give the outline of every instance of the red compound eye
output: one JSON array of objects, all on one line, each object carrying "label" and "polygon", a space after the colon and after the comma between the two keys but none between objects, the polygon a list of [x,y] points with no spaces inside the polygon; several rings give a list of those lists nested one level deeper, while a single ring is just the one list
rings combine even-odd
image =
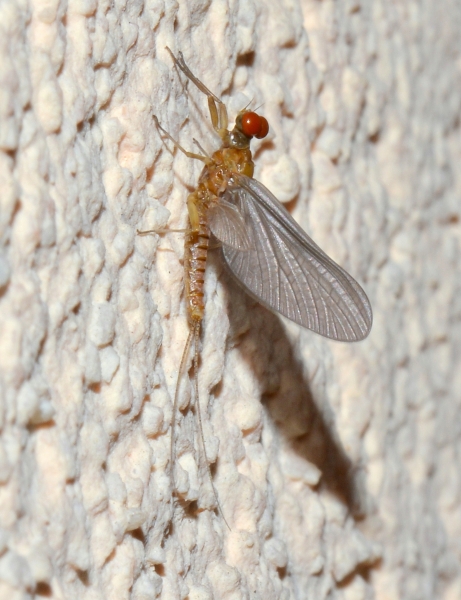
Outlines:
[{"label": "red compound eye", "polygon": [[247,137],[255,137],[259,139],[266,137],[268,133],[269,129],[268,121],[263,117],[253,112],[247,112],[242,115],[242,119],[241,123],[242,131]]}]

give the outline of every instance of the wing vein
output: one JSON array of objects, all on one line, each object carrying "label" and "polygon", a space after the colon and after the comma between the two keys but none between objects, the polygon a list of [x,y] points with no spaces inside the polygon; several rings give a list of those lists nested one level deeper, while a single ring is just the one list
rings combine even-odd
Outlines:
[{"label": "wing vein", "polygon": [[[226,232],[226,224],[218,221],[215,226],[215,234],[223,243],[222,249],[225,262],[234,276],[247,292],[268,308],[324,336],[341,341],[357,341],[367,336],[372,325],[372,310],[366,294],[355,280],[320,249],[269,191],[256,180],[243,176],[236,176],[235,180],[223,196],[223,200],[237,210],[240,216],[236,216],[232,210],[221,210],[224,219],[226,215],[233,221],[228,226],[238,230],[238,236]],[[235,244],[234,239],[243,241]],[[245,245],[245,249],[238,247]]]}]

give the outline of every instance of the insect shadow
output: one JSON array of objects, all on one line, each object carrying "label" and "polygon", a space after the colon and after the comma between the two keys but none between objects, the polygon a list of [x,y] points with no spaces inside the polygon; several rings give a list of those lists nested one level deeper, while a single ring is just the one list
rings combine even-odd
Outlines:
[{"label": "insect shadow", "polygon": [[[325,416],[313,397],[303,364],[296,355],[293,345],[279,317],[247,296],[223,265],[220,277],[228,296],[228,312],[230,323],[229,340],[239,339],[238,348],[243,358],[251,367],[260,384],[261,400],[273,422],[296,454],[321,470],[321,477],[317,487],[326,489],[346,505],[350,514],[357,520],[362,519],[365,515],[363,483],[359,467],[352,462],[344,450],[336,432]],[[241,335],[242,314],[251,321],[249,328]],[[219,269],[217,262],[222,263],[216,255],[209,260]]]},{"label": "insect shadow", "polygon": [[[203,170],[196,188],[187,198],[189,221],[185,234],[184,268],[185,272],[185,292],[189,326],[189,331],[179,368],[173,407],[171,435],[171,452],[172,478],[174,489],[175,421],[180,393],[180,383],[190,351],[194,350],[194,373],[193,377],[200,437],[211,483],[212,479],[206,455],[200,408],[198,376],[202,322],[205,314],[204,285],[211,234],[221,245],[221,254],[228,269],[250,296],[257,299],[272,310],[287,317],[299,325],[331,339],[352,342],[364,339],[369,333],[372,323],[372,311],[368,298],[358,283],[317,246],[271,193],[260,183],[253,179],[254,167],[250,147],[252,138],[265,139],[269,132],[269,124],[266,118],[244,108],[238,114],[233,128],[229,129],[227,108],[221,99],[214,94],[191,72],[180,52],[177,57],[167,48],[175,65],[207,98],[211,122],[214,130],[221,139],[221,148],[209,157],[197,141],[201,155],[185,149],[161,125],[156,115],[152,115],[159,132],[184,154],[203,163]],[[221,509],[216,489],[212,485],[217,504],[225,522],[229,526]],[[317,412],[318,429],[325,432],[324,423]]]}]

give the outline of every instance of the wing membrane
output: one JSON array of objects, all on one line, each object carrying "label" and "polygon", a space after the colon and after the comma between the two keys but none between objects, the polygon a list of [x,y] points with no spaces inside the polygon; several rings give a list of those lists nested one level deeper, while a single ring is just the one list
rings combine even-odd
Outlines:
[{"label": "wing membrane", "polygon": [[262,184],[251,178],[238,175],[222,199],[236,208],[243,218],[251,247],[241,251],[214,232],[224,244],[222,248],[224,259],[231,272],[248,293],[268,308],[278,312],[295,322],[328,338],[343,341],[358,341],[366,337],[371,329],[372,313],[368,298],[358,283],[322,251],[297,223],[279,202]]},{"label": "wing membrane", "polygon": [[246,224],[240,211],[232,204],[223,199],[222,199],[208,211],[208,221],[211,232],[223,243],[235,249],[242,251],[247,251],[253,246],[248,235]]}]

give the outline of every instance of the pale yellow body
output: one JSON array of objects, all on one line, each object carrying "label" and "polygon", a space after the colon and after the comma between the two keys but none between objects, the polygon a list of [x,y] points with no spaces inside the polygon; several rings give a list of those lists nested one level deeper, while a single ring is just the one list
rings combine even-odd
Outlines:
[{"label": "pale yellow body", "polygon": [[254,169],[251,153],[249,149],[223,148],[213,154],[209,162],[202,171],[197,188],[188,198],[189,228],[185,238],[185,253],[184,258],[185,280],[185,288],[188,316],[189,322],[196,324],[202,321],[204,313],[204,281],[210,234],[208,223],[208,212],[213,204],[218,203],[220,197],[226,190],[233,176],[241,174],[252,177]]},{"label": "pale yellow body", "polygon": [[[182,54],[177,59],[167,47],[177,67],[207,96],[211,120],[213,128],[222,140],[222,147],[210,157],[185,150],[159,123],[157,117],[154,118],[160,131],[173,142],[176,147],[188,157],[200,160],[205,164],[196,189],[188,198],[187,203],[189,219],[189,226],[186,232],[184,260],[186,304],[190,330],[184,349],[179,369],[174,400],[171,434],[171,466],[174,466],[174,435],[180,383],[192,342],[195,346],[194,367],[194,383],[197,413],[203,450],[210,480],[217,505],[228,527],[220,506],[217,494],[213,484],[206,454],[200,410],[198,379],[199,341],[201,325],[204,315],[204,280],[210,236],[209,219],[210,208],[217,205],[231,184],[238,183],[238,175],[253,176],[254,165],[249,147],[253,133],[245,133],[242,123],[243,114],[248,114],[259,119],[264,119],[243,109],[237,116],[233,130],[228,130],[228,119],[226,107],[202,82],[195,77],[185,63]],[[268,125],[265,119],[265,133],[261,137],[267,135]]]}]

